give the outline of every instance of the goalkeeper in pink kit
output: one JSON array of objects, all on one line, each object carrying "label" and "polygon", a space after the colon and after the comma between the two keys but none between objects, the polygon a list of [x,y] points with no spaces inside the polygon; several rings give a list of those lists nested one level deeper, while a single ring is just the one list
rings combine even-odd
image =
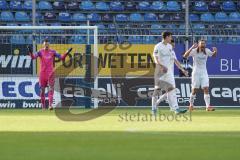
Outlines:
[{"label": "goalkeeper in pink kit", "polygon": [[29,54],[33,60],[34,59],[40,58],[40,67],[39,80],[39,84],[41,89],[40,93],[42,108],[44,109],[46,108],[45,99],[45,88],[49,86],[48,98],[49,100],[49,109],[51,110],[53,109],[52,105],[53,101],[54,89],[55,78],[54,73],[54,61],[55,57],[60,58],[58,59],[64,60],[68,54],[72,51],[72,48],[69,49],[66,53],[62,55],[58,53],[54,50],[50,49],[50,46],[48,40],[44,40],[43,44],[43,48],[36,53],[34,55],[30,47],[28,47]]}]

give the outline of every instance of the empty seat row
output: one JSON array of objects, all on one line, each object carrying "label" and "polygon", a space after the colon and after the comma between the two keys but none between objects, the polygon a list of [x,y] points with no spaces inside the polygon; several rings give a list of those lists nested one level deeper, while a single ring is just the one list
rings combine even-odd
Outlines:
[{"label": "empty seat row", "polygon": [[[43,1],[38,2],[36,6],[37,9],[44,10],[53,10],[51,9],[59,10],[63,10],[67,9],[72,10],[79,10],[79,9],[87,11],[99,10],[100,11],[113,11],[136,10],[140,10],[144,11],[148,10],[167,11],[178,11],[182,9],[181,4],[176,1],[169,1],[165,3],[166,2],[158,1],[149,2],[147,1],[141,1],[137,3],[136,3],[129,1],[124,3],[119,1],[103,2],[105,1],[97,2],[95,3],[89,0],[78,3],[77,1],[64,2],[59,0],[52,3],[49,1],[41,0]],[[12,9],[13,10],[31,10],[32,6],[32,0],[27,0],[23,2],[16,0],[11,0],[9,4],[6,0],[0,0],[0,10]]]},{"label": "empty seat row", "polygon": [[[154,44],[160,41],[160,40],[159,36],[126,36],[112,37],[103,36],[99,37],[99,43],[108,43],[109,41],[113,41],[121,43],[124,42],[128,42],[134,44]],[[52,38],[42,36],[40,37],[36,37],[36,41],[37,43],[41,43],[45,38],[48,38],[51,43],[59,43],[68,41],[68,43],[73,44],[86,44],[87,39],[86,36],[81,36],[61,37],[50,37]],[[208,37],[207,40],[208,44],[215,43],[217,43],[222,44],[220,43],[227,44],[240,44],[240,38],[238,37],[227,37],[229,38],[223,37]],[[32,44],[33,39],[32,36],[15,35],[8,38],[11,44]],[[90,43],[92,43],[95,41],[94,40],[93,36],[90,36]],[[0,38],[1,41],[3,39],[1,38]]]},{"label": "empty seat row", "polygon": [[[38,21],[49,20],[58,20],[61,22],[86,22],[87,20],[94,21],[111,21],[124,22],[133,21],[131,22],[154,21],[160,21],[158,20],[165,21],[172,20],[179,21],[183,21],[185,17],[181,14],[175,13],[177,14],[162,14],[148,13],[142,14],[138,13],[126,14],[118,14],[114,15],[110,14],[104,14],[92,13],[88,14],[78,13],[74,13],[73,15],[67,12],[61,12],[57,15],[53,12],[45,12],[44,16],[41,14],[37,12],[36,14],[36,18]],[[2,13],[1,11],[1,20],[4,21],[30,21],[32,16],[30,13],[30,15],[23,11],[17,11],[15,14],[11,12],[7,11],[3,11]]]},{"label": "empty seat row", "polygon": [[213,21],[220,22],[240,22],[240,13],[238,12],[232,12],[228,14],[224,12],[218,12],[215,14],[214,14],[207,12],[208,13],[204,13],[200,15],[196,14],[190,14],[190,21],[194,21],[211,22],[215,22]]},{"label": "empty seat row", "polygon": [[209,4],[209,6],[206,2],[206,1],[201,0],[199,1],[192,2],[195,4],[191,5],[194,7],[192,9],[196,11],[200,11],[204,12],[209,11],[236,11],[237,9],[240,10],[240,2],[239,0],[236,4],[234,1],[230,0],[223,1],[222,4],[218,1],[216,0],[211,1]]}]

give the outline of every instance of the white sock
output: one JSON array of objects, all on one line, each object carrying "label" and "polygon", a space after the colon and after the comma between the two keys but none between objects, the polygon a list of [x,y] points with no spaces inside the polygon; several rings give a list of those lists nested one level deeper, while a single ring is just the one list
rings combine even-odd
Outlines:
[{"label": "white sock", "polygon": [[211,106],[210,105],[210,95],[208,94],[204,94],[204,98],[206,106],[207,107]]},{"label": "white sock", "polygon": [[194,96],[191,92],[190,97],[190,106],[194,106],[194,101],[196,97],[196,93]]},{"label": "white sock", "polygon": [[157,91],[158,93],[157,89],[154,89],[154,91],[152,97],[152,110],[155,110],[157,107],[157,103],[156,105],[157,99]]},{"label": "white sock", "polygon": [[168,102],[171,109],[172,110],[174,111],[179,108],[177,100],[177,98],[176,93],[174,88],[173,90],[167,93]]},{"label": "white sock", "polygon": [[160,96],[156,103],[156,105],[157,105],[163,101],[167,99],[167,93],[164,93],[164,94]]}]

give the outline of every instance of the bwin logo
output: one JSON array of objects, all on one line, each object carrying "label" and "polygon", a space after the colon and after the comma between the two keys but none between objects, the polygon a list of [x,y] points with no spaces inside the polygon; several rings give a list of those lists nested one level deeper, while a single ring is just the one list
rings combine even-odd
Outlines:
[{"label": "bwin logo", "polygon": [[0,55],[0,64],[1,68],[10,68],[8,67],[13,68],[30,68],[31,66],[31,60],[30,56],[24,55]]}]

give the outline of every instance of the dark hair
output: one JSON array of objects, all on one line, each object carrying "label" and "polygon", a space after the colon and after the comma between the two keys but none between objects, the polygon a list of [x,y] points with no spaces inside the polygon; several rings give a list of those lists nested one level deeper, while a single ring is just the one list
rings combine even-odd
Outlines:
[{"label": "dark hair", "polygon": [[174,38],[173,40],[172,38],[171,43],[175,43]]},{"label": "dark hair", "polygon": [[43,43],[46,42],[46,43],[49,42],[48,39],[44,39],[43,42]]},{"label": "dark hair", "polygon": [[163,31],[165,32],[162,32],[162,38],[165,39],[167,37],[172,35],[172,33],[167,31]]},{"label": "dark hair", "polygon": [[[201,52],[200,51],[200,47],[197,47],[197,53]],[[198,42],[204,41],[205,43],[205,40],[204,39],[200,39]],[[203,53],[206,55],[206,49],[204,49]]]}]

